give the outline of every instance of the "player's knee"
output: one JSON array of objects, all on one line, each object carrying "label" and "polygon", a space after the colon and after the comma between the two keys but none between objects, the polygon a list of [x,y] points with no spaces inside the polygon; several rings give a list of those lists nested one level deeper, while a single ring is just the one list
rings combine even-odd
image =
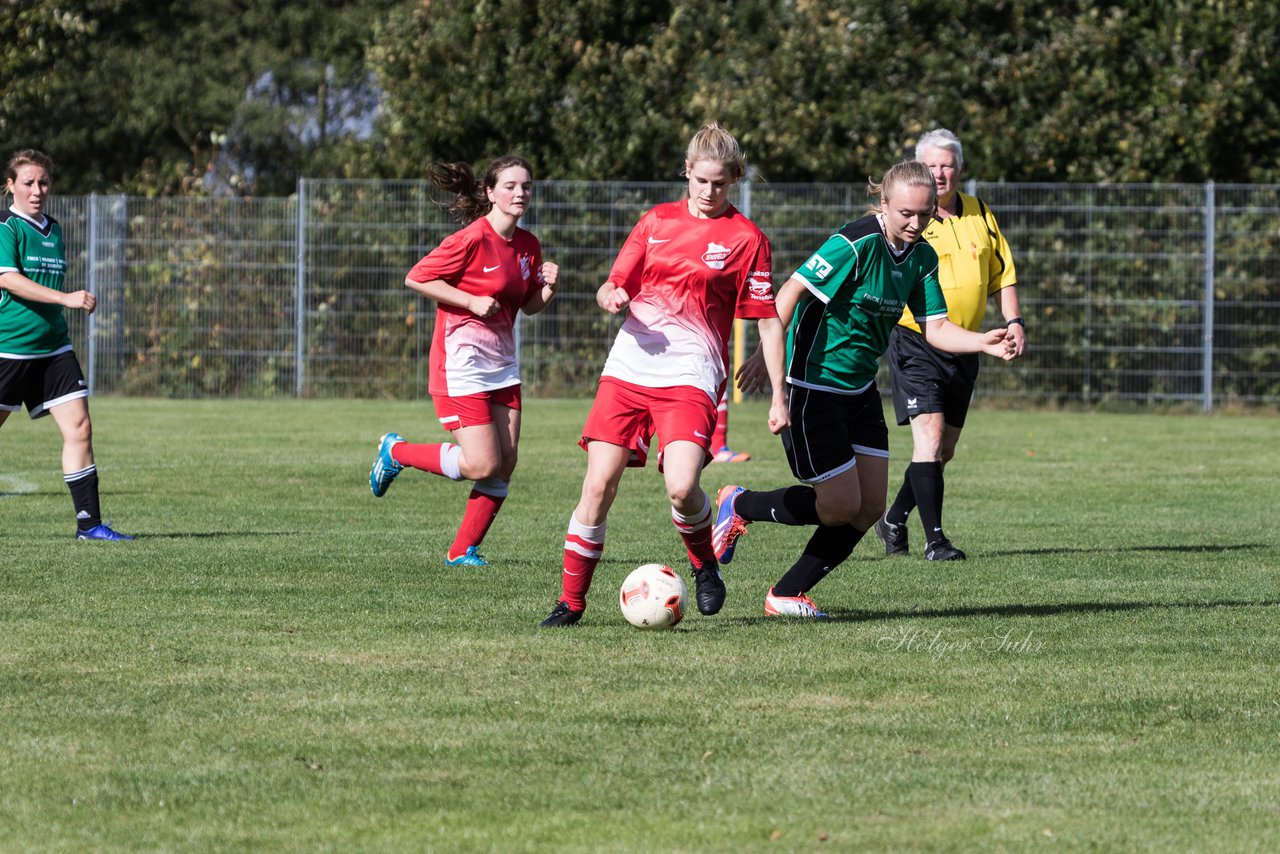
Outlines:
[{"label": "player's knee", "polygon": [[466,479],[474,481],[484,480],[501,476],[501,458],[485,456],[477,460],[472,460],[464,456],[460,462],[460,471]]},{"label": "player's knee", "polygon": [[64,431],[64,441],[69,444],[74,444],[86,446],[90,445],[92,441],[92,427],[90,419],[86,416],[71,422]]},{"label": "player's knee", "polygon": [[669,499],[673,507],[683,511],[686,508],[691,508],[695,511],[701,507],[703,493],[700,487],[695,484],[669,484],[667,490]]},{"label": "player's knee", "polygon": [[851,525],[858,518],[861,508],[860,503],[845,501],[835,501],[818,504],[817,509],[820,522],[825,526],[832,527]]},{"label": "player's knee", "polygon": [[865,532],[886,512],[886,502],[884,498],[872,499],[864,499],[859,511],[850,523],[854,527]]},{"label": "player's knee", "polygon": [[[580,502],[580,506],[593,513],[598,511],[602,508],[608,507],[611,502],[612,492],[609,484],[605,481],[597,481],[590,478],[584,481]],[[578,518],[586,523],[582,516]]]}]

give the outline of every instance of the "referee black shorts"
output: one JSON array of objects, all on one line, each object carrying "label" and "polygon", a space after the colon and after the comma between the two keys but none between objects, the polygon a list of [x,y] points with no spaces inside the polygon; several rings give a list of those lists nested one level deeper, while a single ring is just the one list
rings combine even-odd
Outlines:
[{"label": "referee black shorts", "polygon": [[790,425],[782,434],[784,449],[794,475],[805,483],[823,482],[854,467],[857,455],[889,458],[888,432],[878,389],[873,381],[865,390],[855,394],[843,394],[791,385],[789,389],[789,409]]},{"label": "referee black shorts", "polygon": [[89,391],[80,366],[74,352],[68,349],[58,354],[28,359],[0,358],[0,411],[17,412],[24,403],[32,420],[48,414],[50,408],[75,399],[88,397]]},{"label": "referee black shorts", "polygon": [[958,428],[964,427],[979,370],[979,356],[975,354],[955,355],[938,350],[928,344],[920,333],[896,325],[891,334],[886,356],[890,368],[894,408],[898,425],[906,425],[915,416],[928,413],[943,413],[945,424]]}]

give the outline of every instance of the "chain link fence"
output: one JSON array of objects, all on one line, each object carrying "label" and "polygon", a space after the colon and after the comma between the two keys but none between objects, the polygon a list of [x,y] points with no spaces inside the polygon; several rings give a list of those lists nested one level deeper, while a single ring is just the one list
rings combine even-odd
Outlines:
[{"label": "chain link fence", "polygon": [[[89,287],[99,295],[99,308],[89,321],[72,312],[73,337],[95,393],[189,397],[425,397],[433,306],[402,285],[409,267],[453,229],[423,181],[303,181],[290,199],[157,199],[110,196],[53,199],[49,212],[64,223],[73,288]],[[1280,403],[1280,196],[1280,186],[990,184],[968,184],[994,210],[1015,255],[1030,348],[1026,357],[1008,365],[986,364],[978,393],[1048,404],[1189,403],[1203,407]],[[546,312],[521,319],[518,334],[526,392],[532,395],[574,396],[590,394],[620,319],[598,310],[593,298],[626,234],[648,206],[681,197],[679,183],[541,182],[524,225],[540,237],[546,257],[562,266],[560,292]],[[781,281],[838,227],[868,210],[865,184],[782,185],[745,181],[735,187],[734,200],[772,239],[777,281]]]}]

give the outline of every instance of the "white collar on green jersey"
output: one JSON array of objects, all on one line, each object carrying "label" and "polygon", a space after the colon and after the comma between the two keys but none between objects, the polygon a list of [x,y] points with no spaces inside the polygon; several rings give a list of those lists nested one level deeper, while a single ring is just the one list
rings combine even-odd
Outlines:
[{"label": "white collar on green jersey", "polygon": [[30,222],[38,228],[42,230],[48,225],[48,219],[41,213],[41,221],[36,221],[31,217],[19,211],[11,205],[10,211],[14,214]]}]

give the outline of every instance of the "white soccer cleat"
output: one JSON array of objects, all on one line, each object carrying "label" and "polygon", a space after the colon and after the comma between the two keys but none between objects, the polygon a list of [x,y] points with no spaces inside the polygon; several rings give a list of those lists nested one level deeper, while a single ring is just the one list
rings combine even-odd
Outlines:
[{"label": "white soccer cleat", "polygon": [[766,616],[782,616],[825,619],[828,615],[818,610],[814,602],[805,594],[793,597],[788,597],[775,595],[772,586],[766,596],[764,609]]}]

